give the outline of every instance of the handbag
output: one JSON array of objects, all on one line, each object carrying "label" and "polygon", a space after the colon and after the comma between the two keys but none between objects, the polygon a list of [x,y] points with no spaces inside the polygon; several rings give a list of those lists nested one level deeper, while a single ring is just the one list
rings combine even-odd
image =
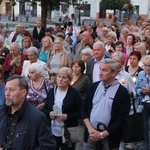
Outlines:
[{"label": "handbag", "polygon": [[75,127],[66,127],[65,123],[64,126],[62,129],[62,143],[67,143],[65,142],[69,140],[73,143],[76,143],[80,141],[79,128],[79,126]]},{"label": "handbag", "polygon": [[126,143],[134,142],[138,142],[144,139],[144,132],[143,127],[142,116],[142,112],[138,113],[137,112],[135,105],[135,103],[133,99],[132,100],[134,113],[132,115],[128,115],[126,122],[123,128],[123,139],[122,141]]}]

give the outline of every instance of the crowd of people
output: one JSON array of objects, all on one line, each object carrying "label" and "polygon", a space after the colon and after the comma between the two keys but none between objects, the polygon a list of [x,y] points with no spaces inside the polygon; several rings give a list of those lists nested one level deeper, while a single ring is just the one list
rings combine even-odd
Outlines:
[{"label": "crowd of people", "polygon": [[[0,27],[0,150],[24,150],[29,149],[60,150],[113,150],[136,149],[136,143],[126,143],[122,142],[122,131],[127,117],[132,111],[132,107],[131,98],[136,101],[136,107],[140,109],[143,113],[143,128],[145,137],[141,142],[141,150],[150,150],[149,122],[150,112],[150,22],[141,20],[136,21],[132,18],[128,20],[124,19],[123,23],[118,22],[117,16],[113,16],[113,21],[110,26],[106,26],[102,20],[97,20],[97,27],[92,25],[77,27],[74,13],[66,21],[63,29],[60,24],[56,24],[54,28],[50,27],[45,29],[42,25],[41,21],[37,20],[33,33],[28,32],[24,24],[17,24],[14,31],[8,35],[5,32],[3,24]],[[63,132],[64,126],[68,127],[78,127],[80,140],[76,143],[71,143],[71,146],[63,141]]]}]

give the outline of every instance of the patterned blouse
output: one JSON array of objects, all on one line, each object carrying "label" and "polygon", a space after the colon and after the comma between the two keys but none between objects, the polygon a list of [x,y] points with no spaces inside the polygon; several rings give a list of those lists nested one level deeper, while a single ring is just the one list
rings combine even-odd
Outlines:
[{"label": "patterned blouse", "polygon": [[26,98],[28,102],[29,102],[33,105],[36,106],[43,102],[47,95],[47,93],[52,86],[51,81],[48,79],[43,78],[43,79],[39,87],[37,88],[34,87],[33,82],[32,80],[29,80],[28,83],[29,88],[28,93]]}]

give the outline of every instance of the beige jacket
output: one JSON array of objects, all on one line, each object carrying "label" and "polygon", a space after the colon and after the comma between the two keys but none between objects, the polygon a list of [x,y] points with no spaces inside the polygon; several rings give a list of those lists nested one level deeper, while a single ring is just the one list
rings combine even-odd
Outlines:
[{"label": "beige jacket", "polygon": [[[70,52],[69,52],[65,50],[63,50],[63,52],[60,57],[60,62],[59,66],[61,66],[59,68],[63,67],[67,67],[71,68],[72,58],[71,60]],[[55,56],[55,50],[52,50],[52,51],[47,63],[48,68],[50,68],[51,70],[50,63],[53,56],[54,54]]]}]

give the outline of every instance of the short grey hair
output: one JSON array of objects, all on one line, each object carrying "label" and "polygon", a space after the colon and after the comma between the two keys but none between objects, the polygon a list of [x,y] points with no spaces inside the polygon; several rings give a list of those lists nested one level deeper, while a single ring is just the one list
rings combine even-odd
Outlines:
[{"label": "short grey hair", "polygon": [[82,54],[90,54],[88,55],[93,56],[93,50],[90,48],[86,48],[82,50],[81,53]]},{"label": "short grey hair", "polygon": [[150,55],[145,55],[145,57],[144,57],[142,62],[145,64],[150,63]]},{"label": "short grey hair", "polygon": [[113,53],[111,56],[111,58],[116,57],[114,56],[119,56],[121,58],[121,62],[124,64],[125,63],[125,59],[123,53],[118,51],[118,52]]},{"label": "short grey hair", "polygon": [[65,67],[63,67],[59,69],[57,73],[57,75],[63,73],[67,73],[67,75],[70,81],[72,80],[72,72],[71,68]]},{"label": "short grey hair", "polygon": [[103,59],[100,63],[101,64],[109,64],[110,66],[111,73],[112,72],[118,72],[119,68],[117,62],[110,58],[105,58],[107,59]]},{"label": "short grey hair", "polygon": [[116,36],[117,37],[115,32],[112,31],[108,33],[107,38],[110,37],[111,37],[115,40],[116,40]]},{"label": "short grey hair", "polygon": [[32,63],[29,67],[29,71],[35,71],[41,75],[42,77],[42,74],[43,68],[41,67],[42,66],[37,63]]},{"label": "short grey hair", "polygon": [[29,52],[34,53],[38,58],[39,53],[37,48],[35,47],[31,47],[27,49],[27,54],[28,52],[31,53]]},{"label": "short grey hair", "polygon": [[95,46],[96,45],[103,48],[104,50],[105,48],[105,44],[103,42],[99,41],[96,42],[92,45]]},{"label": "short grey hair", "polygon": [[20,49],[20,45],[18,43],[14,42],[10,44],[10,47],[14,47],[18,49],[19,51]]}]

